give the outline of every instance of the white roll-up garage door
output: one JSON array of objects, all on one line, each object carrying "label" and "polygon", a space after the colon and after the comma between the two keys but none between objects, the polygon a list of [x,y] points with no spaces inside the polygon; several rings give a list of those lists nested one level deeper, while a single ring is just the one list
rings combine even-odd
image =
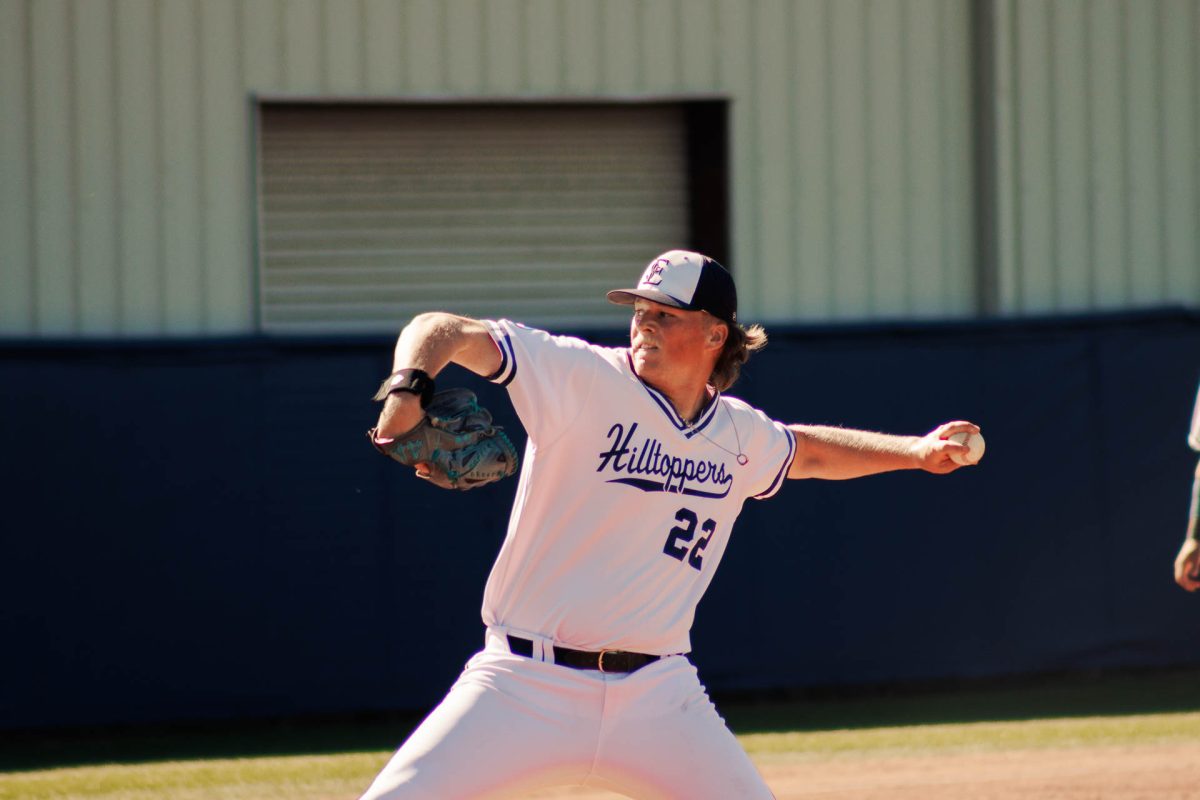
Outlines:
[{"label": "white roll-up garage door", "polygon": [[440,309],[480,317],[506,317],[531,324],[562,328],[624,326],[628,314],[604,301],[605,290],[633,284],[645,264],[660,252],[688,243],[687,162],[682,107],[669,105],[492,106],[273,104],[261,105],[260,202],[260,310],[263,330],[278,333],[394,333],[417,312]]}]

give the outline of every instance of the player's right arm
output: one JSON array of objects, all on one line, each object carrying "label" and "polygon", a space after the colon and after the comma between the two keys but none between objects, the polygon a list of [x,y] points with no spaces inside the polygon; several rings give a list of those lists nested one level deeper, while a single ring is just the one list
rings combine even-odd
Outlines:
[{"label": "player's right arm", "polygon": [[813,478],[839,480],[856,478],[895,470],[920,469],[937,474],[947,474],[963,466],[952,459],[955,454],[966,455],[969,447],[948,440],[949,436],[959,432],[979,433],[980,427],[971,422],[959,420],[942,424],[923,436],[903,436],[817,425],[788,425],[796,440],[796,451],[787,475],[791,479]]},{"label": "player's right arm", "polygon": [[[417,315],[401,331],[394,350],[392,372],[402,369],[421,369],[433,378],[449,363],[455,363],[477,374],[487,376],[497,371],[501,364],[501,354],[484,324],[474,319],[442,312],[428,312]],[[392,438],[405,433],[417,425],[423,417],[419,397],[409,392],[399,392],[387,396],[377,424],[377,437]]]},{"label": "player's right arm", "polygon": [[1174,572],[1176,582],[1183,588],[1189,591],[1200,589],[1200,461],[1196,467],[1192,491],[1192,498],[1186,537],[1175,561]]}]

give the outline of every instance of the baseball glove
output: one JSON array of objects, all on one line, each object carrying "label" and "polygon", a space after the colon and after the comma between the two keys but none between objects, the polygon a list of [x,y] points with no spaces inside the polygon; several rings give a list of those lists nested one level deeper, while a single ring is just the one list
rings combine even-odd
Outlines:
[{"label": "baseball glove", "polygon": [[443,488],[467,490],[493,482],[513,474],[518,468],[518,458],[515,448],[501,427],[493,425],[491,412],[479,405],[475,394],[468,389],[456,388],[436,392],[425,410],[426,416],[409,432],[388,442],[376,442],[376,429],[370,429],[368,435],[374,447],[381,453],[407,466],[419,467],[418,475]]}]

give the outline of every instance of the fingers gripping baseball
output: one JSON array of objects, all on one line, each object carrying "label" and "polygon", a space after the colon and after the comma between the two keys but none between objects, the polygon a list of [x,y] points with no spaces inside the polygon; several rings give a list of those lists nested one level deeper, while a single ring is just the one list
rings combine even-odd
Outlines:
[{"label": "fingers gripping baseball", "polygon": [[984,442],[979,426],[967,421],[960,420],[942,424],[919,439],[914,446],[914,454],[921,469],[937,474],[946,474],[965,466],[977,464],[984,451]]}]

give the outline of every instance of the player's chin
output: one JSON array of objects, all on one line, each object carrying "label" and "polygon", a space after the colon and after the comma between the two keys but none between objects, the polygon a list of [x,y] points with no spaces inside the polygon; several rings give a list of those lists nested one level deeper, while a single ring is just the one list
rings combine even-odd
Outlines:
[{"label": "player's chin", "polygon": [[635,366],[640,374],[644,368],[652,367],[660,361],[660,353],[657,349],[651,348],[639,348],[633,352],[633,361]]}]

